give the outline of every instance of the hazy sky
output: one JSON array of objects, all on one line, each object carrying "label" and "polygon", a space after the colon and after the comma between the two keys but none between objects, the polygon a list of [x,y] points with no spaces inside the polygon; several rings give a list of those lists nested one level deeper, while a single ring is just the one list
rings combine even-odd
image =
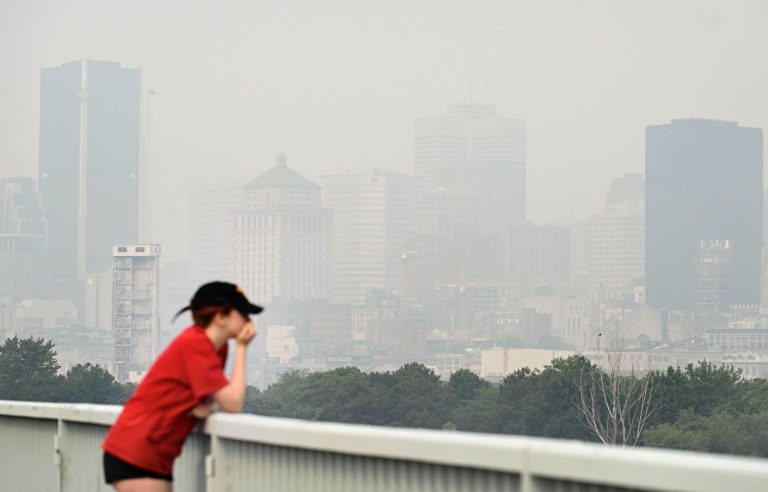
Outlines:
[{"label": "hazy sky", "polygon": [[88,57],[143,68],[147,88],[155,90],[155,240],[163,244],[166,259],[185,255],[187,194],[190,184],[208,179],[250,179],[271,167],[278,152],[288,153],[288,164],[314,180],[327,173],[368,170],[376,165],[412,173],[414,118],[444,114],[444,105],[467,98],[471,80],[476,100],[496,104],[503,115],[525,118],[528,128],[528,209],[531,220],[548,221],[584,217],[600,207],[613,176],[643,170],[644,126],[692,116],[738,121],[743,125],[768,128],[768,2],[723,0],[489,1],[225,1],[0,0],[0,176],[37,175],[38,69]]}]

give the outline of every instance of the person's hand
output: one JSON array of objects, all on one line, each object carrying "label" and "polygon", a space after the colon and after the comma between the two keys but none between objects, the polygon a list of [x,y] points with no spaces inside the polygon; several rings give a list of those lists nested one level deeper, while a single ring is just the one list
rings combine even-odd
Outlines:
[{"label": "person's hand", "polygon": [[238,344],[246,345],[247,346],[250,342],[256,335],[256,331],[255,327],[251,321],[249,321],[242,327],[240,331],[236,336],[236,340]]},{"label": "person's hand", "polygon": [[212,404],[204,403],[197,405],[188,412],[188,415],[194,417],[198,419],[205,419],[214,412],[214,408]]}]

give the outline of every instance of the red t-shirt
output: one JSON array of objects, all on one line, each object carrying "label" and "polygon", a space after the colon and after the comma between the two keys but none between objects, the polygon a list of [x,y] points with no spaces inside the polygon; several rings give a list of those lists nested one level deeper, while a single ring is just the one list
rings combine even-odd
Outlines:
[{"label": "red t-shirt", "polygon": [[171,475],[174,460],[180,453],[184,442],[196,423],[196,419],[187,414],[192,408],[205,401],[207,397],[229,383],[223,372],[227,355],[227,343],[218,351],[200,326],[190,326],[177,336],[156,360],[130,399],[126,402],[120,415],[110,430],[101,448],[128,463],[165,475]]}]

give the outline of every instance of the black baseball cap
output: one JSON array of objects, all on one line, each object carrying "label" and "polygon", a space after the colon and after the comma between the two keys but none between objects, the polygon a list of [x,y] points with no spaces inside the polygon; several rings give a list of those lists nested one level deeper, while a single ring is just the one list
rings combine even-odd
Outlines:
[{"label": "black baseball cap", "polygon": [[243,291],[239,286],[226,282],[217,281],[203,284],[195,293],[188,306],[184,307],[174,316],[174,320],[185,311],[198,309],[206,307],[221,307],[227,309],[234,309],[245,316],[252,314],[257,314],[263,311],[262,307],[251,303],[246,297]]}]

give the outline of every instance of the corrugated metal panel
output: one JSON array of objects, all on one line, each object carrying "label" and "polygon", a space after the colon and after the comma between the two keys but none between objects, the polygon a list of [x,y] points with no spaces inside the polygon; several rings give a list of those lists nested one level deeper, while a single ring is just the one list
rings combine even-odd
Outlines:
[{"label": "corrugated metal panel", "polygon": [[486,470],[451,467],[432,464],[319,452],[223,439],[219,439],[214,449],[216,460],[214,482],[216,491],[239,491],[268,490],[272,492],[359,492],[472,492],[477,491],[500,492],[515,492],[520,490],[519,476]]},{"label": "corrugated metal panel", "polygon": [[72,422],[62,422],[61,433],[59,443],[61,462],[62,492],[97,491],[112,491],[113,489],[104,483],[101,445],[108,430],[106,426]]},{"label": "corrugated metal panel", "polygon": [[0,489],[6,492],[55,491],[58,487],[58,468],[56,464],[55,443],[55,437],[57,433],[57,421],[17,417],[3,416],[0,421]]},{"label": "corrugated metal panel", "polygon": [[654,492],[649,489],[643,489],[615,487],[580,482],[546,479],[540,478],[535,480],[536,484],[535,491],[538,492]]},{"label": "corrugated metal panel", "polygon": [[191,435],[187,440],[180,456],[175,462],[173,471],[174,479],[174,489],[178,491],[189,492],[205,492],[206,488],[205,459],[206,455],[210,452],[210,437],[206,435],[197,433]]}]

